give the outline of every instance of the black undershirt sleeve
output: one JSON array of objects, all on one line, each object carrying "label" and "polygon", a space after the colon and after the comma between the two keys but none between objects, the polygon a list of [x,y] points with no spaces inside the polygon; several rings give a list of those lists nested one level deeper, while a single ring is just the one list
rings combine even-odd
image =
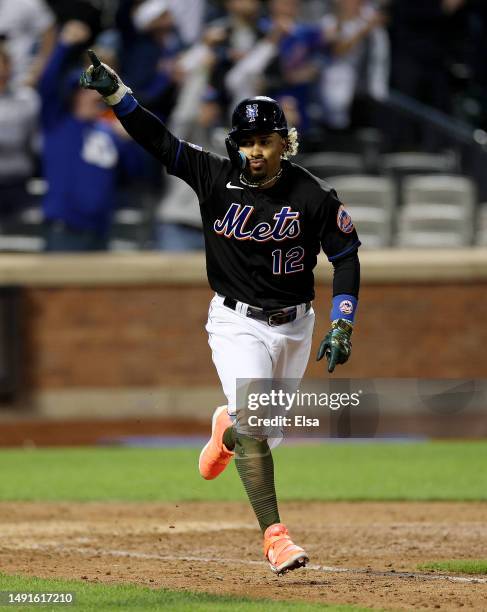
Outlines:
[{"label": "black undershirt sleeve", "polygon": [[181,140],[171,133],[165,125],[155,116],[138,104],[133,111],[123,116],[119,117],[122,124],[128,133],[134,140],[165,165],[168,173],[184,180],[195,192],[201,202],[206,200],[212,191],[219,176],[232,167],[229,160],[204,150],[200,146]]},{"label": "black undershirt sleeve", "polygon": [[358,298],[360,283],[360,264],[358,255],[356,252],[332,262],[334,267],[333,286],[333,296],[344,294],[351,295]]},{"label": "black undershirt sleeve", "polygon": [[118,118],[127,132],[134,140],[163,163],[166,167],[171,165],[179,147],[179,141],[155,115],[138,105],[134,110],[126,115]]}]

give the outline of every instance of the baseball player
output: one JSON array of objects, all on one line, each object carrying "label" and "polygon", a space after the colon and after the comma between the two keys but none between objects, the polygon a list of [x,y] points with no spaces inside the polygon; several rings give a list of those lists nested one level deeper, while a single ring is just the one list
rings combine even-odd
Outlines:
[{"label": "baseball player", "polygon": [[304,565],[308,562],[308,553],[291,541],[287,527],[280,520],[274,484],[273,460],[267,439],[242,433],[235,426],[237,379],[302,378],[309,356],[315,315],[311,303],[314,297],[313,272],[321,246],[334,267],[331,328],[320,346],[317,359],[327,358],[329,372],[349,359],[354,316],[357,306],[360,270],[357,252],[360,243],[350,217],[332,189],[328,185],[288,159],[297,152],[297,132],[288,128],[282,109],[275,100],[260,96],[242,101],[233,112],[231,131],[226,141],[229,158],[218,156],[177,138],[153,115],[138,104],[131,91],[111,68],[101,63],[93,52],[89,52],[92,64],[80,77],[81,86],[97,90],[112,107],[128,133],[167,167],[168,172],[186,181],[198,195],[204,230],[208,279],[215,294],[210,304],[207,327],[212,356],[228,401],[213,413],[211,438],[200,454],[199,469],[204,479],[215,479],[233,459],[264,536],[264,553],[274,573],[281,574]]}]

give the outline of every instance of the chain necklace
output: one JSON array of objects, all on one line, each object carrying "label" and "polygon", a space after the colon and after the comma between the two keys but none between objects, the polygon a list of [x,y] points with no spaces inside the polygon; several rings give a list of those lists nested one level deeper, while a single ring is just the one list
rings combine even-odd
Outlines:
[{"label": "chain necklace", "polygon": [[258,183],[253,183],[247,180],[242,171],[239,178],[241,183],[242,183],[248,187],[255,188],[261,188],[270,183],[278,180],[281,176],[283,171],[282,166],[277,173],[273,176],[263,181],[257,182]]}]

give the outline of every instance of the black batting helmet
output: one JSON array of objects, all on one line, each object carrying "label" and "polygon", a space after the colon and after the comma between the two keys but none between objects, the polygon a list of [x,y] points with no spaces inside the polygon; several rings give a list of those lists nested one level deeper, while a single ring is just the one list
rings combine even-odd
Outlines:
[{"label": "black batting helmet", "polygon": [[277,132],[284,136],[288,135],[288,128],[286,118],[282,109],[276,100],[269,97],[261,96],[254,97],[245,99],[238,104],[234,110],[232,116],[232,128],[228,135],[236,141],[243,135],[258,132]]}]

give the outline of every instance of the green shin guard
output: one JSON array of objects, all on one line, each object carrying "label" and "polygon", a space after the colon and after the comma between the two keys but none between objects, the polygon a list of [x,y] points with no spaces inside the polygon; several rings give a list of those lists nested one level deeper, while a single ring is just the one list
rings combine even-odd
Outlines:
[{"label": "green shin guard", "polygon": [[260,526],[263,533],[271,525],[280,522],[274,482],[274,470],[272,454],[266,440],[260,440],[247,436],[234,433],[235,439],[235,461],[236,467]]}]

